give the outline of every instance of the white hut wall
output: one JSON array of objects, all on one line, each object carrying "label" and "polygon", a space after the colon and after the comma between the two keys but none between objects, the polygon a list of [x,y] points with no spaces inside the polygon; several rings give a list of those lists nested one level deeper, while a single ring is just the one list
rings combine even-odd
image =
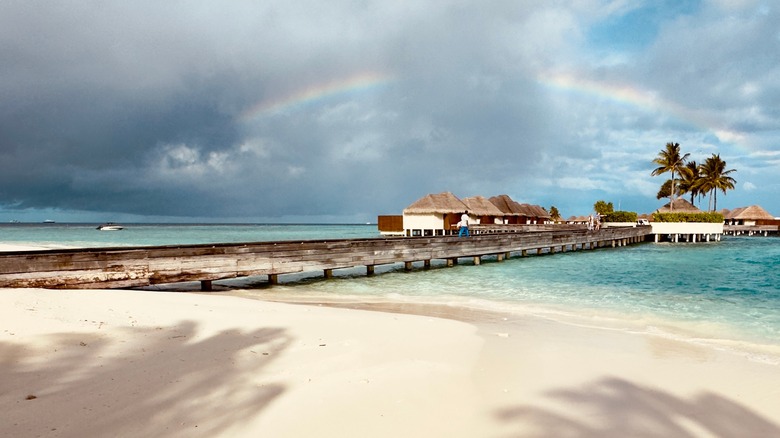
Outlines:
[{"label": "white hut wall", "polygon": [[403,222],[406,236],[429,236],[449,234],[460,219],[458,214],[432,213],[426,214],[404,214],[403,218]]}]

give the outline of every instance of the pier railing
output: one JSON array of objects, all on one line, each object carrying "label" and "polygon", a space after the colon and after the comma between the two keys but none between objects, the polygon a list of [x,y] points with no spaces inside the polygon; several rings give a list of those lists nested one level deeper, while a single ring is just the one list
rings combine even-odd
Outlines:
[{"label": "pier railing", "polygon": [[267,275],[270,283],[276,283],[279,275],[322,270],[327,278],[337,269],[365,266],[368,274],[372,274],[376,265],[402,263],[410,270],[414,262],[423,262],[427,267],[433,259],[447,260],[448,265],[456,264],[459,258],[470,257],[477,265],[484,256],[496,256],[499,261],[514,255],[527,255],[529,251],[539,254],[610,246],[614,247],[644,241],[651,227],[630,227],[626,228],[609,228],[598,231],[572,230],[495,234],[482,234],[466,238],[452,236],[290,241],[169,246],[100,248],[10,252],[0,253],[0,287],[87,288],[123,288],[200,280],[203,290],[210,290],[212,281],[240,277]]}]

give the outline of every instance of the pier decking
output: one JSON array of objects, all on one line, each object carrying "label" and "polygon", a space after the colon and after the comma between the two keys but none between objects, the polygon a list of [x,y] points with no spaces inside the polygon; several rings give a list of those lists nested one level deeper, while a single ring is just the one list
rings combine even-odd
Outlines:
[{"label": "pier decking", "polygon": [[17,288],[34,287],[65,289],[123,288],[192,281],[200,281],[203,290],[211,290],[212,281],[231,278],[266,275],[270,283],[277,283],[279,275],[306,272],[322,271],[326,278],[332,276],[333,270],[365,266],[368,275],[373,274],[376,265],[403,263],[406,269],[411,270],[415,261],[430,267],[431,260],[446,260],[448,265],[456,264],[459,258],[472,258],[475,265],[480,264],[482,257],[495,256],[498,261],[517,255],[552,253],[609,246],[616,247],[644,241],[651,232],[650,226],[609,228],[594,232],[582,229],[494,234],[479,234],[465,239],[453,236],[291,241],[170,246],[99,248],[12,252],[0,253],[0,286]]}]

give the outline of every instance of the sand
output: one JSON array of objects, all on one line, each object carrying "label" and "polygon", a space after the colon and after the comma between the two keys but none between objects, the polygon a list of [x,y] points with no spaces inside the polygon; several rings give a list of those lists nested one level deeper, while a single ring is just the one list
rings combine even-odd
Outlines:
[{"label": "sand", "polygon": [[[448,306],[434,306],[399,302],[300,304],[250,299],[238,292],[205,294],[167,291],[0,289],[0,436],[26,437],[143,436],[168,437],[558,437],[780,437],[780,366],[777,360],[649,333],[553,318],[530,313],[509,315]],[[5,244],[0,250],[22,249]],[[304,296],[305,284],[295,290]]]},{"label": "sand", "polygon": [[[510,318],[463,312],[466,322],[449,318],[272,302],[227,295],[150,291],[58,291],[35,289],[0,289],[0,376],[0,405],[3,409],[0,436],[29,437],[43,436],[332,437],[780,437],[780,371],[777,364],[761,362],[738,354],[647,335],[575,325],[529,315]],[[459,309],[439,309],[438,314],[458,318]]]}]

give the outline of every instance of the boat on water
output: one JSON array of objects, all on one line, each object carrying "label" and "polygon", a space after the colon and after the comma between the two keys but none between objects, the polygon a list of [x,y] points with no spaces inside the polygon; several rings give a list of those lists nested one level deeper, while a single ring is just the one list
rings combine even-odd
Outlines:
[{"label": "boat on water", "polygon": [[99,225],[96,229],[102,231],[116,231],[124,229],[124,227],[120,225],[111,222]]}]

